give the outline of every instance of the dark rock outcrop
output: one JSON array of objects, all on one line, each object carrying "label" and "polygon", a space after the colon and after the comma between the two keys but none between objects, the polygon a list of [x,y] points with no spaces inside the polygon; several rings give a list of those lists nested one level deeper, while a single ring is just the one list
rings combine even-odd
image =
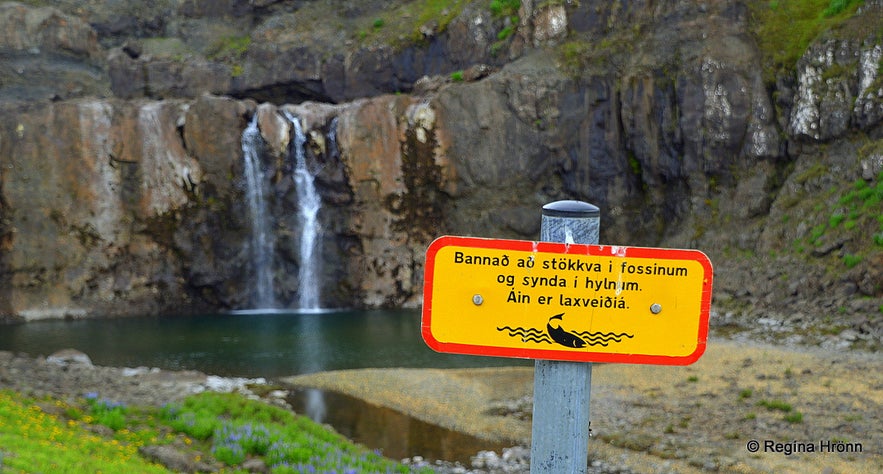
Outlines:
[{"label": "dark rock outcrop", "polygon": [[0,3],[0,60],[4,64],[0,69],[0,101],[60,100],[85,96],[106,96],[110,93],[109,83],[104,72],[104,53],[98,42],[98,36],[86,21],[50,7],[33,8],[17,3]]}]

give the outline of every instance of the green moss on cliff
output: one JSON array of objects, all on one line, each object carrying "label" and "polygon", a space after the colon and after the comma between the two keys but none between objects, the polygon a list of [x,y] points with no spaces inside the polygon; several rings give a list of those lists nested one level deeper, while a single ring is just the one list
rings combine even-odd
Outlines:
[{"label": "green moss on cliff", "polygon": [[827,31],[837,28],[852,17],[863,1],[859,0],[792,0],[784,1],[775,0],[748,2],[752,12],[753,28],[763,57],[765,76],[770,83],[775,82],[775,76],[781,72],[793,70],[798,60],[805,52],[811,42]]},{"label": "green moss on cliff", "polygon": [[251,38],[246,35],[238,35],[236,36],[227,36],[216,40],[207,52],[207,58],[215,60],[238,60],[245,54],[251,44]]},{"label": "green moss on cliff", "polygon": [[470,4],[471,0],[418,0],[403,3],[394,8],[387,9],[372,16],[366,16],[358,21],[357,27],[354,31],[358,41],[380,44],[388,44],[400,47],[412,43],[422,43],[425,39],[424,32],[431,32],[437,34],[445,31],[449,23],[460,14],[465,7]]}]

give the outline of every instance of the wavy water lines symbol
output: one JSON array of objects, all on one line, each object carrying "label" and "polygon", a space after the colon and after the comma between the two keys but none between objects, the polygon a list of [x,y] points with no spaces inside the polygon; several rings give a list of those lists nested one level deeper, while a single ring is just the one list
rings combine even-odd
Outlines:
[{"label": "wavy water lines symbol", "polygon": [[550,337],[542,330],[534,328],[529,328],[517,327],[513,328],[508,326],[497,327],[497,331],[508,331],[508,335],[512,337],[521,337],[522,342],[553,343]]},{"label": "wavy water lines symbol", "polygon": [[[501,332],[506,332],[508,336],[513,337],[520,338],[522,342],[529,342],[553,344],[556,343],[570,347],[582,347],[583,344],[573,345],[557,340],[544,329],[519,327],[502,326],[495,328]],[[587,345],[594,346],[602,346],[606,347],[613,343],[620,343],[626,338],[630,339],[635,338],[633,334],[622,332],[618,333],[614,332],[586,331],[580,332],[570,332],[573,336],[577,337]]]},{"label": "wavy water lines symbol", "polygon": [[584,332],[573,332],[588,344],[591,345],[595,345],[608,346],[610,342],[614,342],[618,343],[622,341],[625,336],[630,339],[635,336],[627,333],[599,332],[582,331]]}]

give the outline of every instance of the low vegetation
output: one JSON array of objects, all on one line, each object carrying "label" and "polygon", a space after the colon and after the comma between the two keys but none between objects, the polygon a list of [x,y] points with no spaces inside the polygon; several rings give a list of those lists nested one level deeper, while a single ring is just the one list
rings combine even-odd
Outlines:
[{"label": "low vegetation", "polygon": [[401,46],[412,43],[421,43],[426,40],[425,34],[430,32],[436,34],[446,30],[448,24],[462,12],[463,8],[471,2],[467,0],[426,0],[405,2],[393,8],[385,9],[376,16],[362,20],[363,24],[356,28],[356,36],[360,41]]},{"label": "low vegetation", "polygon": [[775,81],[775,76],[783,71],[791,71],[812,41],[825,31],[835,29],[854,14],[858,7],[864,4],[863,0],[767,0],[750,2],[755,33],[763,56],[766,80],[771,83]]},{"label": "low vegetation", "polygon": [[499,17],[517,15],[521,4],[521,0],[491,0],[489,4],[489,8],[492,14]]},{"label": "low vegetation", "polygon": [[[136,454],[138,447],[143,444],[140,431],[118,430],[112,438],[104,438],[86,428],[98,422],[93,415],[84,415],[81,410],[58,400],[30,400],[9,392],[0,392],[0,440],[0,472],[11,472],[123,472],[164,473],[168,471],[162,467],[151,463]],[[74,416],[53,414],[52,413],[68,413]]]},{"label": "low vegetation", "polygon": [[[875,253],[883,251],[883,172],[881,172],[874,181],[869,182],[863,179],[856,179],[846,190],[832,189],[830,192],[839,194],[836,205],[826,219],[813,227],[805,241],[812,248],[816,248],[845,235],[855,236],[860,239],[868,239],[865,245],[858,246],[862,251],[858,253],[844,253],[841,258],[845,267],[852,268],[862,262],[866,253]],[[794,247],[799,251],[805,250],[804,241],[797,241]]]},{"label": "low vegetation", "polygon": [[111,472],[166,473],[167,469],[140,456],[138,448],[148,445],[174,444],[185,447],[196,461],[215,460],[225,466],[224,472],[246,472],[239,468],[249,458],[261,458],[273,474],[308,472],[410,472],[407,467],[353,444],[341,436],[287,410],[233,394],[205,393],[189,397],[182,402],[159,409],[127,406],[121,403],[105,399],[94,393],[72,403],[56,399],[33,399],[8,391],[0,392],[0,460],[0,471],[21,473],[40,472],[92,473]]},{"label": "low vegetation", "polygon": [[209,48],[207,54],[208,59],[223,61],[233,61],[240,60],[245,54],[251,44],[251,38],[247,35],[236,35],[232,36],[225,36],[215,41]]},{"label": "low vegetation", "polygon": [[784,413],[783,420],[789,423],[802,423],[803,419],[803,413],[793,409],[792,405],[781,400],[761,400],[755,405],[763,407],[770,411],[779,411]]}]

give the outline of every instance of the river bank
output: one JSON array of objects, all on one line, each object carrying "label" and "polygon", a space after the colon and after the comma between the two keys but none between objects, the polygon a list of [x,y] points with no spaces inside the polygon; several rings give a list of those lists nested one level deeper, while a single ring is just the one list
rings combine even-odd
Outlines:
[{"label": "river bank", "polygon": [[[878,353],[798,347],[786,348],[712,338],[705,354],[695,365],[680,367],[616,364],[595,364],[591,404],[593,437],[588,452],[600,472],[827,472],[832,473],[883,472],[883,435],[880,431],[883,413],[883,364]],[[506,369],[376,370],[372,369],[318,373],[282,379],[288,384],[341,392],[410,414],[416,418],[494,441],[506,440],[529,447],[533,368],[510,368]]]},{"label": "river bank", "polygon": [[[595,472],[883,472],[881,423],[883,418],[883,364],[878,353],[802,347],[784,347],[711,338],[705,355],[694,365],[683,367],[599,364],[594,367],[591,407],[593,436],[588,454]],[[533,370],[529,367],[466,369],[367,369],[324,372],[272,380],[217,377],[194,371],[169,371],[145,368],[112,368],[92,365],[85,353],[63,351],[44,358],[0,352],[0,389],[11,389],[31,396],[81,397],[89,393],[133,405],[161,405],[204,390],[247,392],[255,387],[273,403],[282,403],[283,393],[272,390],[278,381],[284,386],[317,388],[343,393],[408,414],[415,418],[495,442],[510,442],[515,449],[504,454],[478,454],[471,469],[447,463],[436,466],[440,472],[524,472],[529,449]]]}]

